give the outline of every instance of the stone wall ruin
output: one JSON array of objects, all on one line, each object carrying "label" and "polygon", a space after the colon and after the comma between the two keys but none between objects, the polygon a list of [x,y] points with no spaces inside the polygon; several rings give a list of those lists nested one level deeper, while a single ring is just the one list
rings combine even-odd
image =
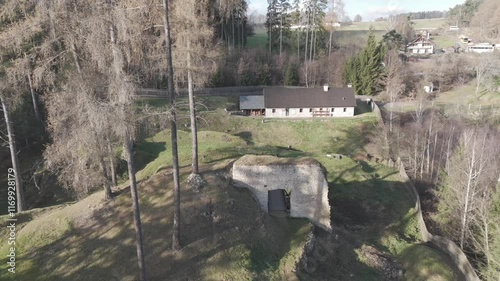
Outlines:
[{"label": "stone wall ruin", "polygon": [[309,218],[312,222],[326,230],[331,230],[330,219],[330,207],[328,197],[328,183],[326,179],[326,171],[322,165],[317,161],[311,158],[282,158],[267,156],[260,156],[248,155],[242,157],[233,164],[233,170],[232,172],[234,185],[239,188],[246,188],[250,190],[263,210],[268,212],[268,191],[272,190],[281,189],[288,191],[290,194],[290,217]]}]

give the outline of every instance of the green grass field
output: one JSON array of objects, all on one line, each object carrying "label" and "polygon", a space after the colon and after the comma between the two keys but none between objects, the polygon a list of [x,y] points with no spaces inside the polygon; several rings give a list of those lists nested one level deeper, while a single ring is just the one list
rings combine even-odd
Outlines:
[{"label": "green grass field", "polygon": [[[367,153],[376,154],[369,147],[378,141],[377,120],[373,113],[364,113],[352,118],[321,120],[271,120],[229,115],[220,108],[233,106],[237,99],[224,97],[211,97],[198,100],[207,106],[205,111],[200,110],[201,119],[199,132],[201,169],[209,186],[199,193],[188,189],[185,182],[190,168],[190,132],[179,131],[179,156],[181,165],[182,199],[182,251],[174,252],[170,250],[172,217],[172,191],[170,138],[167,130],[145,140],[137,146],[136,158],[141,169],[138,173],[140,200],[144,231],[147,266],[152,280],[249,280],[298,280],[294,270],[312,226],[305,219],[278,219],[262,213],[248,191],[235,189],[226,175],[232,161],[244,154],[264,154],[285,157],[311,156],[321,162],[328,171],[329,193],[334,231],[340,239],[333,254],[321,261],[310,280],[380,280],[382,272],[374,268],[361,257],[358,250],[362,245],[369,245],[400,262],[409,280],[423,272],[432,280],[459,280],[445,258],[429,248],[421,251],[409,251],[419,245],[410,195],[401,181],[396,170],[365,158]],[[97,192],[75,204],[57,207],[25,218],[18,233],[18,263],[16,276],[7,274],[5,258],[0,259],[0,280],[72,281],[77,280],[136,280],[137,267],[130,199],[126,184],[119,188],[118,195],[112,202],[102,202],[103,192]],[[328,152],[346,155],[340,160],[328,159]],[[6,243],[0,246],[0,256],[5,257],[7,252]],[[155,106],[162,106],[161,102],[155,102]]]},{"label": "green grass field", "polygon": [[447,48],[455,46],[455,44],[460,40],[454,35],[445,34],[437,36],[432,36],[432,38],[431,38],[436,44],[438,48]]},{"label": "green grass field", "polygon": [[268,42],[268,39],[267,30],[263,28],[256,28],[254,31],[254,35],[249,37],[248,38],[247,44],[247,48],[261,48],[265,49]]},{"label": "green grass field", "polygon": [[[343,27],[339,30],[368,30],[371,28],[374,30],[387,31],[389,27],[387,22],[381,21],[374,21],[372,22],[364,22],[354,23],[350,26]],[[412,20],[414,23],[413,27],[416,29],[437,28],[444,27],[446,23],[445,19],[427,19],[425,20]]]},{"label": "green grass field", "polygon": [[[378,40],[380,40],[384,34],[388,31],[388,22],[375,21],[373,22],[366,22],[354,23],[353,25],[339,28],[335,31],[336,40],[343,42],[349,41],[350,42],[361,42],[364,44],[368,35],[368,31],[372,28]],[[266,28],[257,28],[254,30],[255,36],[248,37],[247,48],[260,48],[265,49],[267,45],[268,39]],[[428,28],[432,29],[436,28],[447,27],[446,20],[444,19],[429,19],[425,20],[413,20],[415,29],[424,29]],[[454,45],[455,42],[453,38],[447,35],[443,35],[435,38],[434,39],[440,48],[446,48]]]}]

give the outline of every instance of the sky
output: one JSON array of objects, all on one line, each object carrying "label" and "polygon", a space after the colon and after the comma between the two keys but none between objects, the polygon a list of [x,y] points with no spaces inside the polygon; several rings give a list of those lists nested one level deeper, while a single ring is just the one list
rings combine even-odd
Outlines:
[{"label": "sky", "polygon": [[[344,0],[346,13],[352,19],[356,14],[360,14],[364,21],[369,21],[382,16],[386,16],[390,14],[406,12],[431,11],[434,10],[447,10],[455,5],[464,3],[466,0],[384,0]],[[249,8],[248,10],[249,14],[265,14],[267,9],[268,4],[267,0],[248,0],[249,4]]]}]

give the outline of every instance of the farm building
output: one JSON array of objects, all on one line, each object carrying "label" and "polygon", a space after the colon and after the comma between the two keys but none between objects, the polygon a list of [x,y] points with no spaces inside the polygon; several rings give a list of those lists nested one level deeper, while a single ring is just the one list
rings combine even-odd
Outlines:
[{"label": "farm building", "polygon": [[265,112],[264,100],[264,96],[260,95],[261,96],[252,95],[254,96],[240,96],[240,110],[241,110],[248,116],[263,116]]},{"label": "farm building", "polygon": [[433,54],[435,45],[434,42],[429,39],[428,36],[419,35],[416,39],[407,45],[407,52],[411,54]]},{"label": "farm building", "polygon": [[332,88],[325,86],[322,88],[290,88],[282,87],[264,88],[265,117],[345,117],[354,116],[354,110],[356,106],[356,101],[354,92],[352,88]]},{"label": "farm building", "polygon": [[325,86],[321,88],[299,88],[277,87],[264,88],[264,96],[240,96],[240,108],[247,116],[284,117],[298,118],[302,117],[306,118],[311,117],[347,117],[354,116],[354,110],[356,106],[356,99],[352,88],[332,88]]}]

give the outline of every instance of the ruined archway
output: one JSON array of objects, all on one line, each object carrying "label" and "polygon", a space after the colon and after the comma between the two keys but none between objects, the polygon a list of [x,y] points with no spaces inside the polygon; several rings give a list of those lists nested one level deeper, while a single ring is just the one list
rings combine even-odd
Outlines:
[{"label": "ruined archway", "polygon": [[[250,190],[263,210],[269,213],[269,193],[277,197],[276,203],[272,203],[272,212],[279,208],[283,209],[282,196],[278,193],[286,191],[289,195],[289,215],[292,217],[298,217],[307,218],[317,225],[328,230],[330,229],[330,208],[328,198],[328,184],[326,178],[326,172],[323,166],[317,160],[310,158],[281,158],[269,156],[261,156],[247,155],[236,161],[233,166],[233,180],[236,187],[245,188]],[[275,201],[274,196],[271,201]]]}]

